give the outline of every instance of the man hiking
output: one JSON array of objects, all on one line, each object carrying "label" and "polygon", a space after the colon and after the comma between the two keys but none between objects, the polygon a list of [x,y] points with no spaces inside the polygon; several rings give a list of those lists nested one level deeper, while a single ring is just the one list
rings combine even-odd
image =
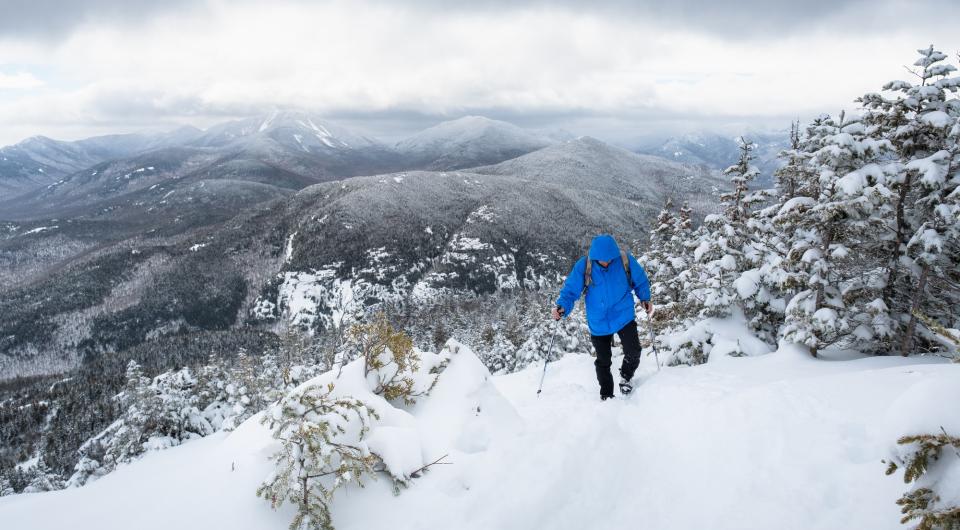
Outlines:
[{"label": "man hiking", "polygon": [[620,371],[620,392],[625,395],[632,391],[632,378],[639,364],[641,350],[634,308],[634,294],[638,298],[649,317],[653,310],[648,279],[644,269],[631,254],[619,249],[612,235],[602,234],[593,239],[587,256],[579,259],[566,279],[552,312],[553,319],[558,320],[569,314],[581,295],[585,295],[585,309],[592,342],[597,354],[595,365],[602,401],[613,397],[613,378],[611,374],[611,348],[614,333],[619,334],[624,356]]}]

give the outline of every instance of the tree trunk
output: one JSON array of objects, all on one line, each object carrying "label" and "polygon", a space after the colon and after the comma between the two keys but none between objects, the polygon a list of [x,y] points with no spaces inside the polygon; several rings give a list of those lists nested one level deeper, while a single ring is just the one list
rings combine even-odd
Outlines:
[{"label": "tree trunk", "polygon": [[905,357],[909,355],[912,344],[912,337],[915,330],[917,318],[916,314],[919,310],[926,284],[930,266],[925,264],[922,269],[918,282],[917,288],[913,293],[911,297],[910,317],[904,337],[901,349],[901,355]]},{"label": "tree trunk", "polygon": [[884,301],[888,308],[892,308],[896,306],[894,299],[896,292],[896,284],[899,278],[899,261],[903,251],[902,249],[906,235],[905,204],[910,190],[912,186],[912,175],[908,172],[901,187],[896,207],[896,234],[891,253],[887,282],[884,292]]}]

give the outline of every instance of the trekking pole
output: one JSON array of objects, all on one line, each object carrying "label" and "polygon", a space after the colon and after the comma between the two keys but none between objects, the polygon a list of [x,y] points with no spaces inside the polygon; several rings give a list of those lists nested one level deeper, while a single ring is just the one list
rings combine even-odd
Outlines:
[{"label": "trekking pole", "polygon": [[647,319],[650,339],[650,344],[651,348],[654,352],[657,365],[657,371],[660,372],[660,365],[658,353],[655,344],[655,337],[652,322],[652,315],[648,315]]},{"label": "trekking pole", "polygon": [[555,323],[550,346],[547,357],[545,361],[540,383],[537,393],[538,398],[542,390],[542,389],[546,373],[547,366],[550,361],[550,357],[552,353],[553,347],[557,332],[557,327],[560,321],[558,318]]}]

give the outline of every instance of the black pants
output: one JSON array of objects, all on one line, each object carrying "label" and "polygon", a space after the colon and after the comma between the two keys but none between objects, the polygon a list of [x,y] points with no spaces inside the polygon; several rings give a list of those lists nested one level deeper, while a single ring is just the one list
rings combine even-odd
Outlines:
[{"label": "black pants", "polygon": [[[591,335],[591,341],[597,354],[595,364],[597,377],[600,387],[601,396],[613,396],[614,381],[611,374],[612,356],[611,348],[614,335],[607,335],[601,336]],[[624,357],[620,370],[621,377],[631,380],[639,364],[641,349],[638,333],[637,323],[634,319],[617,332],[621,340]]]}]

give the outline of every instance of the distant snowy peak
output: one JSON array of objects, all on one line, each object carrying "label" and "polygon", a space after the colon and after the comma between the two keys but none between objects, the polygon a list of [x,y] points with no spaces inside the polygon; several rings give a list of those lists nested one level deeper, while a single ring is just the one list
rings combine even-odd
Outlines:
[{"label": "distant snowy peak", "polygon": [[28,188],[38,185],[46,184],[49,180],[61,177],[73,171],[95,164],[103,159],[100,153],[90,150],[78,142],[67,142],[54,140],[43,136],[33,136],[14,145],[0,148],[0,186],[21,186]]},{"label": "distant snowy peak", "polygon": [[689,200],[695,212],[709,212],[715,202],[713,195],[715,189],[725,184],[712,170],[680,163],[660,157],[637,154],[584,135],[576,139],[556,144],[495,165],[476,168],[471,171],[483,174],[511,176],[560,186],[573,190],[591,190],[637,201],[646,208],[658,208],[667,197]]},{"label": "distant snowy peak", "polygon": [[62,144],[66,144],[66,142],[61,142],[42,135],[36,135],[25,139],[14,145],[24,149],[39,149],[62,148]]},{"label": "distant snowy peak", "polygon": [[554,174],[564,174],[574,172],[598,173],[602,175],[627,174],[634,172],[647,173],[654,169],[678,174],[694,172],[692,168],[684,164],[656,156],[637,154],[589,136],[582,136],[575,139],[555,144],[509,161],[493,166],[477,169],[481,173],[504,174],[529,174],[533,173]]},{"label": "distant snowy peak", "polygon": [[0,181],[28,177],[32,180],[56,179],[77,171],[83,170],[105,161],[125,157],[155,149],[182,145],[195,140],[204,133],[200,130],[190,126],[184,126],[171,131],[159,133],[132,133],[97,136],[74,141],[62,141],[43,136],[33,136],[13,145],[0,148]]},{"label": "distant snowy peak", "polygon": [[269,139],[289,147],[309,153],[333,150],[376,148],[386,147],[375,139],[329,122],[309,113],[296,111],[275,111],[265,115],[223,123],[209,128],[197,141],[204,146],[222,146],[238,143]]},{"label": "distant snowy peak", "polygon": [[[680,135],[652,142],[639,148],[638,152],[656,155],[686,163],[701,164],[716,169],[724,169],[736,162],[739,155],[737,139],[738,135],[725,135],[703,132]],[[747,132],[742,136],[758,146],[755,152],[756,163],[763,171],[771,171],[777,167],[776,160],[777,153],[789,146],[789,137],[787,132]]]},{"label": "distant snowy peak", "polygon": [[425,168],[441,170],[460,169],[498,163],[549,146],[569,137],[568,133],[555,131],[547,132],[524,129],[513,124],[480,116],[466,116],[458,119],[440,123],[398,143],[395,148],[404,155],[412,158]]},{"label": "distant snowy peak", "polygon": [[466,116],[458,119],[440,123],[398,143],[397,148],[402,151],[411,151],[448,148],[469,143],[480,142],[505,146],[521,146],[535,149],[544,147],[558,141],[545,134],[526,130],[512,124],[479,116]]}]

